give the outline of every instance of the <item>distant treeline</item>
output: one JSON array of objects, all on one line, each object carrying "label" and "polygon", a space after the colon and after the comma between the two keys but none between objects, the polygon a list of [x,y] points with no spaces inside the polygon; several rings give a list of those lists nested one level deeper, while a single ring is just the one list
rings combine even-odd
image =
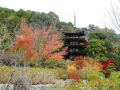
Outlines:
[{"label": "distant treeline", "polygon": [[4,8],[0,8],[0,28],[2,24],[3,26],[3,24],[6,25],[7,29],[8,29],[12,32],[16,27],[16,29],[18,28],[20,24],[22,19],[25,19],[28,24],[32,24],[35,28],[39,29],[46,28],[51,28],[58,31],[70,31],[74,30],[74,27],[72,23],[70,21],[69,23],[63,22],[60,21],[58,15],[57,16],[54,12],[50,11],[51,12],[47,13],[42,12],[42,13],[29,10],[25,11],[22,9],[21,9],[17,11],[16,11],[12,9]]}]

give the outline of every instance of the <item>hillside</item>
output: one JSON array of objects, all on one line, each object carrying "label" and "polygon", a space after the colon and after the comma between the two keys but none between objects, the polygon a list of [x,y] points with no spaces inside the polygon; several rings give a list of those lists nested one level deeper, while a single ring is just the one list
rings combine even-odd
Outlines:
[{"label": "hillside", "polygon": [[67,30],[71,31],[74,30],[74,27],[72,23],[71,22],[67,23],[66,22],[62,22],[59,20],[59,16],[55,13],[51,11],[48,13],[41,12],[37,12],[29,10],[25,11],[26,10],[21,9],[17,11],[16,11],[12,9],[4,8],[0,7],[0,26],[3,25],[5,25],[10,31],[14,30],[14,29],[17,25],[17,29],[18,28],[22,19],[25,19],[27,23],[32,24],[35,28],[39,29],[44,28],[50,28],[54,29],[58,31],[69,31]]}]

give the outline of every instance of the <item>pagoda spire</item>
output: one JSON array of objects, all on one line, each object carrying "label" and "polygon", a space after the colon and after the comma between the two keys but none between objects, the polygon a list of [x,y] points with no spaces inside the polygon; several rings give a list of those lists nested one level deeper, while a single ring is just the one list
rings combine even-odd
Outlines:
[{"label": "pagoda spire", "polygon": [[74,27],[76,27],[76,19],[75,10],[74,13]]}]

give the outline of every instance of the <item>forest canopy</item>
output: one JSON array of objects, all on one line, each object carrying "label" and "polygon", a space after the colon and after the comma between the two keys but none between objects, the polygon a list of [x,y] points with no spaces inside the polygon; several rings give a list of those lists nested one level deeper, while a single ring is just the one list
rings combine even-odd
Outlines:
[{"label": "forest canopy", "polygon": [[55,13],[51,11],[47,13],[43,12],[39,12],[28,10],[24,11],[26,10],[21,9],[17,11],[16,11],[12,9],[4,8],[0,7],[0,41],[1,41],[0,45],[1,49],[5,49],[3,50],[9,49],[10,45],[11,45],[11,41],[16,39],[15,35],[18,33],[22,32],[21,31],[20,25],[22,20],[24,19],[28,25],[32,25],[35,29],[41,30],[46,29],[51,29],[52,31],[59,32],[71,32],[76,31],[83,30],[85,31],[87,36],[88,36],[88,40],[94,39],[107,40],[114,42],[118,41],[119,40],[117,35],[114,30],[106,28],[101,28],[97,26],[90,24],[88,27],[82,28],[73,27],[75,26],[70,22],[67,23],[67,22],[60,21],[59,16]]}]

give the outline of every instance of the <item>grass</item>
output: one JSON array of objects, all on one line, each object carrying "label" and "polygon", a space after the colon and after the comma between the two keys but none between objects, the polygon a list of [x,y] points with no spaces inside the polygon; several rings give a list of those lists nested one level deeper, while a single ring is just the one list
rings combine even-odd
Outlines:
[{"label": "grass", "polygon": [[[55,83],[57,79],[63,79],[59,76],[63,75],[62,77],[64,78],[64,73],[60,70],[54,69],[42,68],[38,68],[24,67],[20,67],[6,66],[0,66],[0,83],[3,84],[7,83],[10,78],[12,73],[13,73],[13,80],[12,78],[11,83],[14,83],[18,77],[23,76],[24,76],[28,77],[31,81],[33,85],[42,84],[53,84]],[[65,77],[67,77],[66,74]]]}]

